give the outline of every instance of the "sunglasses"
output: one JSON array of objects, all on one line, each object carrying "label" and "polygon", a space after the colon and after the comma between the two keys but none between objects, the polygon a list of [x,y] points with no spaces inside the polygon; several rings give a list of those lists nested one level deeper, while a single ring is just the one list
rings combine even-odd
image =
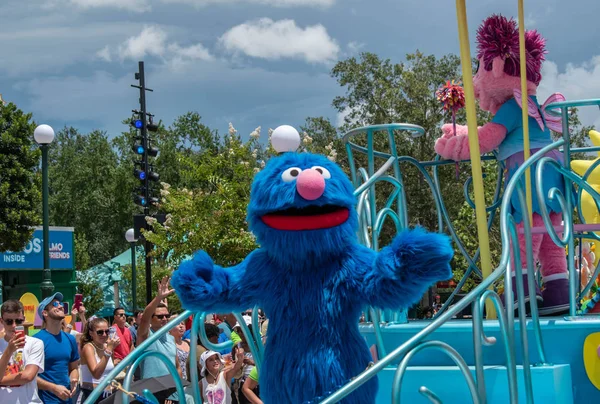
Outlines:
[{"label": "sunglasses", "polygon": [[109,335],[109,330],[97,330],[95,331],[97,335],[101,336],[105,335]]},{"label": "sunglasses", "polygon": [[167,318],[168,318],[171,316],[168,314],[154,315],[153,313],[153,317],[157,317],[160,320]]},{"label": "sunglasses", "polygon": [[62,308],[64,311],[64,308],[61,302],[55,301],[53,301],[53,302],[47,305],[46,308],[47,310],[49,306],[53,306],[55,308]]},{"label": "sunglasses", "polygon": [[23,324],[25,320],[23,319],[3,319],[4,323],[10,326],[14,324],[13,323],[17,325],[21,325]]},{"label": "sunglasses", "polygon": [[117,313],[116,316],[123,317],[127,314],[124,313]]}]

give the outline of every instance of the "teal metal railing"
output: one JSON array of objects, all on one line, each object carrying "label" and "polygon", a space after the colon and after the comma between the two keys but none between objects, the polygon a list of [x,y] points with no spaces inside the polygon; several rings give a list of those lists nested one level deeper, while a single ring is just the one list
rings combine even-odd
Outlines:
[{"label": "teal metal railing", "polygon": [[[350,167],[351,178],[356,190],[360,228],[358,236],[361,242],[373,249],[379,249],[379,240],[385,221],[391,219],[397,232],[408,227],[409,221],[401,165],[408,164],[418,169],[433,196],[437,214],[438,231],[448,233],[468,264],[465,274],[448,301],[432,322],[390,353],[386,353],[383,344],[382,324],[406,322],[405,310],[380,312],[371,308],[366,309],[373,324],[380,360],[337,391],[322,400],[321,404],[331,404],[339,401],[384,369],[400,361],[394,380],[391,402],[400,403],[400,387],[409,362],[418,352],[429,349],[441,350],[455,362],[464,376],[474,403],[486,403],[483,353],[485,347],[497,343],[496,338],[485,336],[483,312],[486,300],[491,300],[498,314],[498,322],[505,356],[511,403],[518,403],[516,349],[517,340],[525,353],[535,349],[541,363],[531,364],[527,354],[522,355],[527,403],[533,403],[533,395],[530,368],[546,364],[536,299],[531,299],[531,320],[526,319],[523,285],[517,281],[517,291],[512,291],[510,264],[512,251],[516,263],[520,262],[516,222],[507,209],[511,195],[517,194],[522,207],[526,206],[524,191],[521,182],[526,169],[537,162],[537,196],[541,201],[547,198],[559,200],[564,209],[564,235],[559,236],[552,226],[547,212],[542,212],[546,229],[557,245],[568,246],[570,281],[570,315],[577,315],[578,300],[592,285],[577,289],[578,279],[572,262],[574,239],[583,237],[600,240],[594,233],[586,230],[573,231],[573,206],[581,206],[581,191],[575,201],[571,200],[570,190],[574,185],[588,192],[600,203],[600,196],[585,180],[595,165],[581,178],[569,169],[571,152],[600,151],[600,147],[571,149],[568,121],[568,108],[591,105],[600,106],[600,99],[551,104],[548,109],[559,109],[563,119],[564,137],[536,153],[518,169],[502,194],[502,164],[498,164],[498,179],[495,185],[494,199],[488,208],[488,227],[492,226],[495,216],[499,211],[502,248],[499,266],[471,292],[451,306],[452,300],[470,276],[482,277],[476,264],[479,250],[471,258],[456,232],[443,202],[438,171],[441,166],[455,163],[438,159],[422,162],[410,157],[396,155],[396,136],[406,133],[415,138],[424,134],[423,128],[408,124],[378,125],[355,129],[344,136]],[[206,314],[186,311],[149,338],[115,368],[85,402],[94,402],[117,374],[129,367],[123,388],[129,388],[135,370],[143,360],[144,351],[173,326],[190,315],[194,315],[191,339],[196,342],[199,330],[202,344],[209,349],[218,351],[230,347],[231,342],[215,345],[209,342],[202,326]],[[457,351],[442,341],[423,341],[438,328],[464,310],[472,304],[473,341],[475,362],[475,378],[471,373],[465,361]],[[560,172],[568,183],[566,196],[554,189],[547,195],[543,195],[541,170],[549,165]],[[251,334],[240,315],[235,315],[242,326],[258,368],[262,365],[264,350],[258,327]],[[190,366],[191,387],[186,392],[201,404],[197,367]],[[532,230],[529,219],[524,217],[524,229],[528,245],[527,254],[528,271],[534,267],[529,236]],[[376,188],[386,183],[391,189],[381,208],[377,208]],[[566,158],[562,165],[544,156],[545,152],[562,148]],[[375,151],[376,136],[383,132],[388,140],[389,152]],[[441,402],[433,390],[421,385],[418,390],[433,403]],[[494,288],[504,276],[505,308]],[[520,335],[516,336],[514,294],[519,298],[517,307]],[[535,295],[535,277],[528,277],[529,295]],[[173,371],[177,391],[181,396],[184,384]],[[196,343],[191,345],[191,363],[197,363]],[[533,347],[529,346],[527,321],[532,325]],[[472,206],[468,193],[470,178],[464,185],[466,201]],[[366,143],[363,147],[354,140],[361,135],[366,136]],[[366,169],[357,164],[359,154],[366,159]],[[258,324],[258,309],[254,308],[253,324]],[[515,275],[519,278],[522,269],[516,264]],[[495,160],[495,155],[483,156],[483,160]],[[159,356],[165,363],[171,359]],[[578,209],[580,222],[585,222]],[[595,268],[595,277],[600,273],[599,268]],[[128,397],[116,392],[123,395],[124,404],[128,402]],[[384,161],[377,167],[377,160]]]}]

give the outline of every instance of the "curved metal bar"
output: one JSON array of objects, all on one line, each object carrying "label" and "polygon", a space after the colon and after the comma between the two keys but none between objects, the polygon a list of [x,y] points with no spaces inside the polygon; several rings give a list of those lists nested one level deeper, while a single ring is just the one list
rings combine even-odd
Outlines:
[{"label": "curved metal bar", "polygon": [[420,393],[428,399],[431,403],[436,404],[442,404],[442,402],[437,395],[430,390],[425,386],[421,386],[419,389],[419,393]]},{"label": "curved metal bar", "polygon": [[395,225],[398,232],[401,230],[401,223],[399,218],[396,212],[392,209],[388,208],[383,208],[385,209],[380,210],[377,216],[376,223],[374,227],[374,236],[377,237],[379,236],[381,229],[386,218],[389,217],[392,219]]},{"label": "curved metal bar", "polygon": [[[477,304],[481,301],[480,297],[480,301],[474,300],[472,304],[473,308],[473,342],[477,387],[478,397],[482,404],[486,404],[487,400],[484,371],[483,350],[483,346],[489,346],[495,344],[496,340],[495,338],[488,338],[485,334],[483,328],[483,311],[480,304]],[[499,311],[499,317],[503,314],[502,310]]]},{"label": "curved metal bar", "polygon": [[[221,343],[215,344],[210,342],[206,334],[206,330],[204,326],[205,319],[206,313],[202,312],[198,319],[193,319],[198,322],[197,324],[196,333],[199,329],[199,333],[202,344],[206,349],[218,352],[225,350],[231,349],[233,345],[232,341],[230,340]],[[192,334],[194,331],[192,329]],[[202,324],[202,326],[199,325]]]},{"label": "curved metal bar", "polygon": [[396,158],[392,156],[369,178],[361,185],[354,191],[354,195],[359,195],[374,184],[378,178],[382,176],[392,165]]},{"label": "curved metal bar", "polygon": [[[261,356],[261,358],[264,358],[264,346],[261,333],[260,326],[256,327],[253,327],[253,330],[252,330],[254,338],[257,343],[258,350]],[[252,324],[259,325],[260,325],[259,314],[258,315],[259,310],[259,306],[255,306],[253,310],[252,319]]]},{"label": "curved metal bar", "polygon": [[[450,233],[450,236],[467,262],[469,269],[473,271],[482,279],[482,274],[475,262],[474,258],[470,257],[463,244],[458,237],[452,223],[449,218],[449,215],[443,203],[438,211],[438,216],[441,215]],[[437,169],[437,167],[434,167],[433,172],[434,178],[433,183],[435,186],[435,191],[434,195],[440,195],[441,191],[439,187],[439,179]],[[444,305],[440,311],[443,312],[447,306],[451,304],[452,300],[450,298],[446,300]],[[453,298],[454,294],[459,290],[458,286],[450,297]],[[425,172],[428,176],[428,174],[424,169],[420,172]],[[479,255],[477,251],[476,256]],[[435,157],[439,159],[439,156]],[[440,224],[440,230],[442,227]],[[465,274],[464,279],[466,276],[466,272]]]},{"label": "curved metal bar", "polygon": [[600,99],[588,99],[584,100],[576,100],[557,102],[546,105],[546,110],[551,111],[557,109],[567,109],[571,107],[586,106],[600,106]]},{"label": "curved metal bar", "polygon": [[[535,173],[537,185],[536,190],[539,203],[538,204],[547,231],[554,243],[560,246],[565,246],[568,244],[568,240],[572,237],[572,227],[565,225],[562,239],[557,233],[551,221],[547,206],[543,203],[546,199],[546,196],[543,191],[543,170],[546,164],[553,166],[558,166],[559,174],[562,168],[555,160],[548,157],[542,157],[539,162]],[[554,192],[548,197],[551,201],[556,198],[561,206],[562,213],[565,224],[573,219],[570,213],[567,209],[565,198],[560,192]],[[556,190],[555,187],[552,191]]]},{"label": "curved metal bar", "polygon": [[[468,203],[470,207],[474,209],[475,205],[470,197],[469,192],[469,186],[472,182],[472,176],[470,176],[465,182],[463,190],[466,202]],[[498,198],[499,194],[495,195],[494,203],[488,207],[486,207],[486,212],[491,212],[496,210],[500,207],[502,200]],[[500,175],[497,180],[497,184],[496,193],[498,190],[501,186],[502,182],[502,178]],[[483,178],[485,178],[487,174],[483,174]]]},{"label": "curved metal bar", "polygon": [[477,391],[477,387],[469,368],[462,356],[453,348],[449,345],[441,341],[428,341],[422,343],[411,350],[402,361],[396,371],[393,384],[392,395],[392,404],[400,404],[401,400],[400,393],[400,388],[404,374],[408,366],[409,361],[419,352],[425,349],[432,348],[440,351],[448,355],[456,364],[465,378],[474,404],[480,404],[480,402]]},{"label": "curved metal bar", "polygon": [[346,133],[342,139],[343,143],[352,143],[348,140],[352,137],[356,135],[361,134],[369,130],[375,131],[398,130],[403,130],[418,134],[418,136],[425,134],[425,130],[420,126],[412,124],[402,123],[392,123],[390,124],[386,124],[374,125],[356,128]]},{"label": "curved metal bar", "polygon": [[[397,150],[394,133],[394,130],[390,128],[388,131],[388,140],[390,145],[390,149],[396,159],[393,166],[394,168],[394,175],[396,179],[400,182],[402,191],[404,190],[404,186],[403,181],[402,174],[397,158]],[[400,219],[401,227],[403,228],[407,228],[409,223],[407,206],[406,193],[401,191],[397,198],[397,212]],[[422,133],[424,134],[424,129]]]},{"label": "curved metal bar", "polygon": [[386,350],[384,346],[383,338],[381,332],[381,328],[380,324],[381,318],[380,311],[375,309],[371,307],[368,312],[370,312],[375,333],[376,344],[379,356],[383,357],[387,355]]},{"label": "curved metal bar", "polygon": [[[535,264],[533,258],[531,243],[532,238],[531,229],[531,224],[529,220],[529,216],[523,217],[524,237],[526,241],[526,257],[528,272],[528,291],[530,298],[530,308],[536,347],[542,363],[546,363],[546,357],[543,345],[541,327],[539,321],[539,315],[537,299],[535,298],[536,294],[535,280]],[[526,199],[524,191],[521,186],[517,188],[519,200],[521,207],[526,206]],[[510,223],[511,221],[511,232],[516,230],[516,224],[511,214]],[[520,259],[518,262],[515,257],[515,264],[520,271]],[[519,293],[519,300],[524,299]],[[517,276],[518,271],[515,271],[515,276]],[[517,282],[520,286],[523,282]],[[525,316],[525,314],[521,314],[520,317]],[[518,245],[518,238],[516,242]]]},{"label": "curved metal bar", "polygon": [[[512,237],[515,265],[515,270],[514,275],[516,278],[517,297],[518,305],[521,340],[523,351],[523,368],[527,403],[533,403],[533,396],[531,372],[528,354],[528,342],[527,329],[526,308],[524,298],[524,288],[521,280],[523,275],[520,263],[519,241],[517,236],[516,225],[512,216],[510,217],[511,225],[509,229],[511,233]],[[527,250],[531,252],[531,239],[526,237]],[[527,220],[527,215],[524,215],[523,220]],[[533,295],[530,300],[536,299]]]},{"label": "curved metal bar", "polygon": [[259,351],[258,344],[262,344],[261,340],[257,341],[255,340],[244,319],[242,315],[238,313],[233,313],[236,319],[243,332],[249,347],[253,356],[253,359],[257,368],[260,370],[262,363],[263,358]]},{"label": "curved metal bar", "polygon": [[201,342],[208,341],[205,328],[200,326],[204,324],[206,314],[203,312],[195,315],[193,319],[190,338],[191,338],[190,351],[191,359],[193,359],[194,363],[190,360],[190,364],[189,368],[190,374],[190,381],[192,384],[192,394],[195,402],[198,403],[202,401],[199,383],[198,360],[198,344],[193,342],[198,340],[198,330],[202,329],[203,338],[201,335]]},{"label": "curved metal bar", "polygon": [[[185,401],[185,393],[182,381],[172,360],[171,360],[163,353],[155,351],[145,351],[136,359],[128,371],[123,384],[123,389],[129,391],[131,383],[133,379],[134,373],[140,363],[148,357],[155,357],[164,363],[167,367],[175,382],[176,391],[181,401]],[[128,396],[121,392],[123,395],[123,404],[129,404],[129,396]],[[95,402],[89,399],[84,403],[86,404]],[[176,360],[178,359],[174,358],[172,359]]]},{"label": "curved metal bar", "polygon": [[[484,345],[491,345],[497,341],[494,337],[489,338],[485,334],[483,323],[483,310],[487,299],[490,299],[495,308],[498,315],[499,328],[503,340],[503,344],[505,352],[508,381],[509,395],[511,403],[518,403],[517,376],[517,367],[515,359],[516,351],[514,338],[511,338],[507,321],[507,316],[500,298],[497,293],[491,290],[486,290],[480,297],[478,302],[474,302],[474,307],[478,316],[473,315],[474,342],[477,346],[480,342]],[[476,355],[476,365],[480,370],[477,371],[477,381],[481,400],[483,404],[485,403],[485,385],[483,375],[483,357],[481,352],[480,356]],[[479,339],[474,338],[476,333],[479,335]]]},{"label": "curved metal bar", "polygon": [[[128,355],[125,359],[118,363],[115,367],[98,385],[92,392],[85,403],[92,403],[96,401],[102,392],[120,372],[124,371],[131,364],[140,362],[135,357],[135,355]],[[136,349],[136,351],[144,352],[151,345],[165,334],[169,329],[183,321],[192,314],[192,311],[186,310],[168,323],[159,331],[155,333],[148,338],[140,345]],[[123,400],[127,400],[129,399],[123,396]],[[124,404],[128,404],[128,401],[124,401]],[[175,380],[177,385],[178,380]],[[176,370],[175,372],[172,374],[176,374]]]}]

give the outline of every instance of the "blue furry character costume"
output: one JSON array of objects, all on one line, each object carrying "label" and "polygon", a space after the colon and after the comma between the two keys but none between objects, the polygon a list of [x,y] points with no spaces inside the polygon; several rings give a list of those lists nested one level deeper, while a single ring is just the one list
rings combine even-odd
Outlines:
[{"label": "blue furry character costume", "polygon": [[[320,155],[288,152],[270,160],[264,169],[256,175],[252,186],[247,218],[250,227],[261,247],[250,253],[244,261],[233,267],[225,268],[215,265],[204,251],[197,252],[192,260],[184,262],[173,274],[172,284],[186,309],[214,312],[240,312],[255,305],[261,306],[269,318],[269,325],[263,365],[260,371],[261,400],[266,404],[301,404],[329,394],[347,381],[365,370],[371,360],[369,349],[358,331],[358,321],[363,305],[396,309],[409,306],[418,300],[433,282],[452,278],[449,262],[453,255],[448,237],[418,229],[403,232],[378,253],[358,243],[356,235],[358,224],[352,184],[339,166]],[[343,402],[361,404],[374,403],[377,391],[377,379],[373,378],[347,397]]]}]

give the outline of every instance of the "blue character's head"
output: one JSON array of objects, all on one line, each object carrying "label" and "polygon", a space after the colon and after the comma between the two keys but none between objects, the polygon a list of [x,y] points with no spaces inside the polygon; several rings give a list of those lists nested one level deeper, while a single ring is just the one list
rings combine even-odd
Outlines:
[{"label": "blue character's head", "polygon": [[303,267],[306,262],[314,264],[333,258],[356,241],[358,222],[355,206],[356,201],[351,182],[339,166],[321,155],[288,152],[271,159],[263,170],[257,174],[252,185],[248,216],[249,227],[256,236],[259,244],[269,251],[270,255],[283,261],[293,258],[292,266]]}]

